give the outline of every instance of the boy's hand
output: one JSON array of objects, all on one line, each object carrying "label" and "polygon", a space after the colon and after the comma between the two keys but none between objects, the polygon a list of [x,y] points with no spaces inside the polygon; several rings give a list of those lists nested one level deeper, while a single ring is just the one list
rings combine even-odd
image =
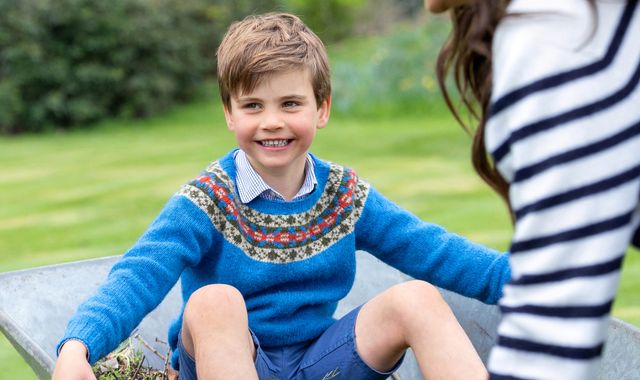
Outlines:
[{"label": "boy's hand", "polygon": [[75,340],[68,340],[62,347],[58,357],[53,375],[52,380],[97,380],[90,365],[87,359],[87,350],[82,342]]}]

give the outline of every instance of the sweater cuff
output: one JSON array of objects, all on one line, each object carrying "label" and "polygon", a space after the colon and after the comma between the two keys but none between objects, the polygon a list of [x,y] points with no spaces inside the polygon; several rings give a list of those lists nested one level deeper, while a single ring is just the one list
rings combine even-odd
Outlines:
[{"label": "sweater cuff", "polygon": [[58,345],[56,349],[56,356],[60,356],[60,351],[65,343],[69,342],[70,340],[74,340],[80,342],[85,347],[86,351],[86,357],[87,361],[89,361],[90,355],[90,351],[88,345],[82,340],[78,338],[73,337],[69,337],[61,341]]}]

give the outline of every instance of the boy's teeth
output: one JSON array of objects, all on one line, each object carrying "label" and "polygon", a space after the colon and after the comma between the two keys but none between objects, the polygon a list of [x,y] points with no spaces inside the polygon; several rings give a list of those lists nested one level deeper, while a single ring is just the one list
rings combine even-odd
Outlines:
[{"label": "boy's teeth", "polygon": [[283,147],[287,145],[288,144],[288,140],[265,140],[261,142],[263,146],[268,147]]}]

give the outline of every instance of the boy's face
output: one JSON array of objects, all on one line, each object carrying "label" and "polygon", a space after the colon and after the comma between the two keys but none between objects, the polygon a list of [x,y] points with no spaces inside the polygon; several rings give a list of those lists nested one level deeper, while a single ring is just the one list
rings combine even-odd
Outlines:
[{"label": "boy's face", "polygon": [[297,70],[288,72],[274,74],[264,79],[252,92],[232,95],[230,109],[224,108],[225,116],[228,127],[235,135],[238,145],[247,155],[254,169],[263,177],[286,174],[303,175],[306,161],[306,154],[315,136],[316,128],[323,128],[328,122],[330,110],[330,97],[317,107],[310,76],[306,70]]}]

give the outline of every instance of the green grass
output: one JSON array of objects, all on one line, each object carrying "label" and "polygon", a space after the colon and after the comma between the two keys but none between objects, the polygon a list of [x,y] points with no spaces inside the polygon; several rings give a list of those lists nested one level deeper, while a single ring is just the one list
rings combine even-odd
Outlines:
[{"label": "green grass", "polygon": [[[218,101],[212,96],[205,100],[173,109],[163,116],[142,122],[112,121],[101,124],[88,131],[0,139],[0,272],[122,253],[136,240],[174,191],[198,172],[210,161],[220,156],[234,146],[233,136],[227,131]],[[472,172],[468,157],[468,139],[442,108],[430,114],[406,115],[400,117],[359,119],[344,116],[334,117],[327,128],[320,131],[312,151],[324,158],[350,166],[390,198],[427,220],[444,225],[448,229],[498,249],[506,249],[511,231],[503,205]],[[621,289],[613,314],[640,326],[640,256],[633,252],[625,264]],[[0,378],[27,379],[36,378],[3,337],[0,343]]]}]

